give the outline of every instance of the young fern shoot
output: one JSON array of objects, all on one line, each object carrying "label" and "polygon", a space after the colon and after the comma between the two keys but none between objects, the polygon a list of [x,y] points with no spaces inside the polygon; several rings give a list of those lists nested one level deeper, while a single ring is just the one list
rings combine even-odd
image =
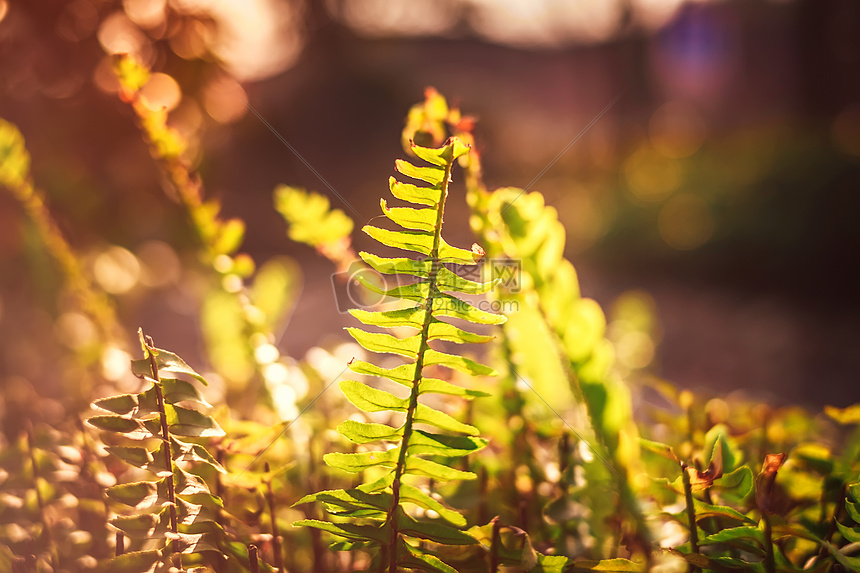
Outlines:
[{"label": "young fern shoot", "polygon": [[[405,338],[353,328],[347,329],[358,343],[372,352],[397,354],[411,361],[390,369],[354,359],[348,366],[355,373],[386,378],[411,389],[407,399],[353,380],[340,382],[341,390],[354,405],[367,412],[393,411],[406,414],[399,429],[383,424],[348,420],[337,426],[340,433],[355,444],[388,443],[391,448],[354,453],[331,453],[324,456],[327,465],[355,473],[381,467],[382,477],[349,490],[325,491],[303,497],[298,503],[322,501],[331,515],[340,518],[337,523],[314,520],[301,520],[295,524],[315,527],[349,539],[332,547],[340,549],[373,549],[375,570],[397,573],[401,568],[451,573],[456,571],[425,546],[412,542],[416,538],[442,545],[471,545],[477,541],[459,528],[467,524],[462,515],[439,502],[415,484],[417,479],[430,478],[439,482],[477,478],[473,473],[452,468],[424,456],[461,457],[477,451],[487,445],[477,429],[423,403],[420,398],[426,394],[444,394],[469,399],[485,394],[425,375],[425,367],[443,366],[473,375],[494,375],[493,369],[459,355],[442,352],[430,347],[431,340],[459,343],[489,341],[492,337],[463,330],[441,318],[449,317],[477,324],[496,325],[505,322],[505,317],[480,310],[449,293],[480,294],[490,291],[496,284],[472,282],[455,274],[444,264],[473,265],[484,255],[478,246],[471,251],[450,246],[440,234],[453,165],[469,152],[469,147],[455,137],[438,149],[411,146],[416,156],[432,165],[420,167],[398,159],[396,168],[402,175],[429,183],[429,187],[402,183],[390,177],[390,189],[394,197],[421,207],[390,207],[381,199],[383,214],[405,230],[390,230],[366,225],[362,230],[385,245],[417,253],[424,258],[385,258],[364,252],[359,255],[371,267],[382,274],[414,276],[415,281],[386,290],[362,280],[366,287],[380,294],[413,303],[405,308],[376,312],[354,309],[350,313],[364,324],[383,328],[410,327],[418,332]],[[406,502],[437,513],[443,519],[436,521],[416,521],[403,510]],[[443,430],[445,434],[418,428],[418,424]]]}]

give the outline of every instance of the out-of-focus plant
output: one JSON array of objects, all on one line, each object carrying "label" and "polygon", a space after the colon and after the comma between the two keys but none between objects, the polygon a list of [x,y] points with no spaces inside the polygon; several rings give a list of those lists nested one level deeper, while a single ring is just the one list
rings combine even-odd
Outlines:
[{"label": "out-of-focus plant", "polygon": [[[69,243],[51,213],[44,194],[35,187],[30,172],[30,158],[23,136],[17,127],[0,118],[0,186],[8,191],[18,202],[33,228],[41,246],[55,262],[62,276],[62,288],[95,326],[97,334],[95,344],[79,346],[77,354],[82,363],[90,367],[96,366],[106,351],[114,345],[123,346],[123,340],[113,305],[106,293],[96,288],[87,273],[81,257]],[[93,385],[88,380],[78,380],[66,389],[69,397],[85,403]]]},{"label": "out-of-focus plant", "polygon": [[99,327],[103,337],[110,339],[117,336],[118,325],[114,311],[105,294],[96,290],[86,275],[81,264],[81,257],[75,253],[51,215],[43,194],[35,188],[30,173],[30,156],[21,133],[15,126],[0,118],[0,186],[5,187],[21,205],[36,230],[45,248],[55,260],[63,273],[66,286],[79,301],[83,309],[88,312]]},{"label": "out-of-focus plant", "polygon": [[334,263],[338,271],[347,270],[357,257],[351,247],[351,234],[354,224],[351,218],[341,210],[331,208],[328,198],[318,193],[280,184],[273,193],[275,208],[282,216],[288,225],[287,235],[291,240],[312,246],[321,254]]},{"label": "out-of-focus plant", "polygon": [[152,110],[141,91],[150,79],[150,72],[131,57],[123,54],[115,58],[114,69],[120,84],[119,96],[132,107],[145,140],[149,145],[151,154],[170,182],[191,223],[199,242],[201,259],[214,273],[218,283],[203,294],[201,324],[210,359],[217,372],[226,380],[231,405],[246,413],[253,411],[261,384],[265,384],[270,394],[278,382],[265,374],[268,367],[283,359],[275,345],[275,335],[283,326],[295,302],[301,280],[301,269],[290,259],[283,257],[271,258],[255,274],[255,262],[249,255],[238,252],[244,237],[245,223],[237,218],[225,219],[220,216],[221,207],[217,200],[205,197],[202,182],[186,156],[187,142],[177,130],[168,125],[166,110]]},{"label": "out-of-focus plant", "polygon": [[106,511],[99,483],[110,483],[112,478],[95,458],[80,432],[64,432],[43,424],[25,428],[18,437],[0,451],[0,561],[0,567],[5,571],[40,571],[48,569],[71,571],[90,570],[109,555],[108,538],[104,526]]}]

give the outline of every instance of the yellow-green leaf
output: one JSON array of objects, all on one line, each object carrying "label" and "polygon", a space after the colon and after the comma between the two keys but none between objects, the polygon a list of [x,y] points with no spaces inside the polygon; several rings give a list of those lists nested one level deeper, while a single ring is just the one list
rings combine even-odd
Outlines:
[{"label": "yellow-green leaf", "polygon": [[491,376],[496,374],[495,370],[485,365],[476,362],[470,359],[457,355],[453,355],[433,350],[429,349],[424,352],[424,365],[441,365],[473,375],[486,375]]},{"label": "yellow-green leaf", "polygon": [[414,359],[417,358],[418,352],[420,345],[420,335],[416,335],[401,339],[389,334],[383,333],[369,333],[353,327],[347,327],[346,329],[353,338],[362,346],[368,350],[379,353],[391,353]]},{"label": "yellow-green leaf", "polygon": [[338,425],[337,429],[339,433],[351,441],[357,444],[363,444],[381,440],[390,441],[399,441],[402,437],[402,430],[393,428],[384,424],[360,422],[353,420],[346,420]]},{"label": "yellow-green leaf", "polygon": [[369,225],[365,225],[362,229],[364,232],[386,246],[415,252],[425,255],[429,255],[433,247],[433,234],[422,231],[394,231]]},{"label": "yellow-green leaf", "polygon": [[471,435],[479,435],[478,429],[473,426],[461,422],[448,415],[425,404],[418,403],[415,413],[415,422],[430,424],[444,430]]},{"label": "yellow-green leaf", "polygon": [[410,455],[419,455],[424,454],[451,457],[458,457],[468,455],[482,449],[487,445],[488,441],[482,438],[471,436],[453,436],[433,433],[421,430],[415,430],[412,435],[407,450]]},{"label": "yellow-green leaf", "polygon": [[411,184],[399,182],[393,177],[389,177],[389,187],[391,192],[394,197],[412,203],[434,207],[438,204],[441,194],[441,190],[439,186],[431,187],[422,187]]},{"label": "yellow-green leaf", "polygon": [[432,185],[438,185],[442,183],[445,173],[445,169],[441,167],[437,166],[422,167],[416,166],[409,162],[404,160],[399,159],[395,161],[395,169],[402,174],[413,179],[424,181]]},{"label": "yellow-green leaf", "polygon": [[420,231],[434,232],[436,226],[438,215],[438,210],[434,208],[416,209],[418,208],[401,207],[389,208],[384,198],[380,200],[380,205],[385,215],[394,222],[404,228]]},{"label": "yellow-green leaf", "polygon": [[432,300],[433,315],[446,316],[460,319],[479,324],[496,325],[503,324],[506,320],[505,316],[484,311],[477,308],[468,303],[448,294],[442,294]]},{"label": "yellow-green leaf", "polygon": [[359,408],[367,412],[374,412],[390,410],[395,411],[402,412],[406,411],[408,404],[408,399],[401,399],[387,392],[366,385],[360,382],[348,380],[344,380],[339,383],[340,388],[349,401]]},{"label": "yellow-green leaf", "polygon": [[406,461],[406,471],[411,474],[420,475],[440,481],[465,480],[472,480],[477,478],[476,474],[455,469],[430,460],[414,456],[407,456]]},{"label": "yellow-green leaf", "polygon": [[416,260],[403,257],[399,258],[388,258],[380,257],[363,251],[358,254],[365,262],[378,272],[385,274],[408,274],[420,277],[428,277],[432,268],[433,261],[429,259]]},{"label": "yellow-green leaf", "polygon": [[441,267],[436,276],[436,284],[439,289],[443,291],[454,291],[469,294],[482,294],[491,291],[500,282],[496,280],[484,283],[480,283],[466,279],[457,275],[445,267]]},{"label": "yellow-green leaf", "polygon": [[429,334],[428,339],[433,340],[442,340],[459,344],[464,343],[483,343],[491,340],[495,337],[488,335],[482,335],[463,330],[440,320],[434,319],[429,326]]},{"label": "yellow-green leaf", "polygon": [[418,306],[414,307],[378,312],[374,312],[358,309],[350,309],[349,313],[364,324],[390,328],[390,327],[407,326],[419,329],[423,327],[426,311],[423,307]]}]

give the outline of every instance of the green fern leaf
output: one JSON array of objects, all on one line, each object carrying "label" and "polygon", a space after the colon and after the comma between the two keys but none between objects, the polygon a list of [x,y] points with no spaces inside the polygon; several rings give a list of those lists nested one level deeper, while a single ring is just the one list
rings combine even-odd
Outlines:
[{"label": "green fern leaf", "polygon": [[[217,521],[215,512],[224,508],[220,498],[212,494],[203,479],[182,468],[204,464],[223,474],[225,470],[202,444],[185,442],[177,437],[207,438],[224,436],[224,432],[212,417],[190,406],[208,405],[190,381],[169,377],[162,377],[161,373],[185,375],[205,383],[204,379],[173,353],[153,347],[151,341],[140,333],[145,359],[133,361],[133,371],[137,376],[150,382],[152,386],[137,394],[127,394],[96,400],[92,406],[115,414],[90,417],[87,423],[98,429],[138,440],[158,439],[158,447],[116,445],[107,447],[108,451],[133,466],[154,474],[154,479],[116,485],[105,490],[108,502],[133,508],[138,514],[117,516],[108,523],[129,539],[133,549],[154,546],[149,540],[158,539],[159,552],[154,554],[157,563],[181,563],[179,556],[209,551],[220,551],[219,545],[226,545],[225,531]],[[146,554],[147,562],[154,555]],[[126,562],[115,561],[125,567]]]},{"label": "green fern leaf", "polygon": [[358,254],[365,262],[375,270],[384,274],[408,274],[423,278],[428,277],[433,268],[433,261],[428,259],[420,260],[415,260],[407,258],[390,258],[380,257],[363,251]]},{"label": "green fern leaf", "polygon": [[357,444],[363,444],[378,441],[392,441],[399,440],[402,436],[402,431],[383,424],[370,423],[360,422],[352,420],[347,420],[338,425],[337,429],[339,433],[351,441]]},{"label": "green fern leaf", "polygon": [[425,361],[425,365],[441,365],[464,372],[468,374],[479,375],[495,376],[496,372],[490,367],[476,362],[470,359],[429,349],[424,353]]},{"label": "green fern leaf", "polygon": [[366,233],[381,243],[387,246],[415,252],[425,255],[429,255],[433,248],[434,234],[423,231],[392,231],[387,229],[366,225],[361,229]]},{"label": "green fern leaf", "polygon": [[389,328],[401,326],[408,326],[419,330],[422,328],[425,311],[421,306],[388,311],[374,312],[357,309],[352,309],[348,312],[364,324]]},{"label": "green fern leaf", "polygon": [[[480,325],[499,325],[506,318],[483,310],[458,298],[457,294],[479,295],[494,289],[496,282],[478,282],[459,276],[445,264],[474,265],[484,254],[477,245],[470,250],[450,246],[441,235],[444,209],[455,161],[468,153],[470,148],[454,137],[438,149],[412,146],[413,154],[432,165],[423,167],[400,159],[394,166],[400,174],[431,184],[428,188],[390,180],[391,195],[421,208],[389,206],[385,199],[380,202],[383,214],[397,230],[369,225],[362,230],[384,245],[419,254],[417,258],[387,258],[364,252],[359,255],[376,272],[401,277],[396,287],[381,287],[359,274],[355,278],[374,293],[415,303],[407,308],[378,311],[354,309],[349,312],[363,324],[385,329],[408,327],[416,332],[405,337],[351,327],[346,330],[360,345],[371,352],[398,355],[409,362],[388,369],[359,359],[349,362],[349,369],[358,374],[389,379],[410,389],[409,397],[403,399],[382,389],[351,380],[341,381],[340,388],[348,400],[362,411],[402,413],[402,423],[399,427],[347,420],[338,426],[339,433],[355,444],[379,444],[386,448],[354,453],[331,453],[323,457],[329,466],[355,473],[373,469],[384,474],[373,482],[359,485],[356,489],[321,492],[304,498],[298,503],[323,502],[333,516],[364,520],[358,523],[303,520],[295,524],[318,528],[353,541],[336,546],[342,549],[380,547],[373,566],[392,573],[401,567],[448,573],[456,571],[435,556],[413,546],[410,540],[422,539],[443,545],[473,545],[477,541],[462,529],[466,519],[419,488],[428,478],[439,482],[476,479],[475,473],[445,466],[441,460],[466,456],[485,447],[488,442],[479,436],[478,429],[420,401],[422,394],[439,394],[470,399],[487,394],[423,375],[426,367],[440,366],[474,375],[494,375],[493,369],[463,356],[431,347],[438,340],[457,344],[491,341],[492,335],[473,332],[444,320],[453,318]],[[436,513],[444,521],[418,521],[404,511],[403,504],[411,504]],[[414,427],[417,423],[432,426],[434,431]]]},{"label": "green fern leaf", "polygon": [[414,416],[414,422],[430,424],[444,430],[472,435],[476,435],[480,432],[475,427],[458,421],[449,415],[424,404],[418,403],[415,409]]},{"label": "green fern leaf", "polygon": [[436,221],[436,209],[431,208],[423,209],[404,208],[400,207],[393,208],[389,208],[385,200],[381,198],[380,205],[384,214],[392,221],[405,228],[419,231],[432,232],[435,227]]},{"label": "green fern leaf", "polygon": [[440,186],[439,190],[442,194],[441,186],[446,174],[446,168],[439,166],[423,167],[414,165],[406,160],[395,160],[395,169],[402,174],[408,177],[426,182],[435,187],[428,188],[426,192],[429,197],[434,198],[436,186]]},{"label": "green fern leaf", "polygon": [[366,412],[376,412],[389,410],[399,412],[403,412],[407,410],[410,402],[406,399],[402,399],[382,390],[376,389],[356,381],[345,380],[339,383],[341,390],[350,402],[359,408]]},{"label": "green fern leaf", "polygon": [[419,549],[411,546],[402,540],[398,545],[398,558],[400,563],[405,567],[433,573],[457,573],[457,570],[445,563],[436,556],[425,553]]},{"label": "green fern leaf", "polygon": [[395,467],[399,454],[399,448],[386,451],[375,451],[355,453],[329,453],[324,455],[324,459],[327,465],[352,473],[358,473],[377,466],[388,467]]},{"label": "green fern leaf", "polygon": [[393,196],[399,199],[415,204],[424,205],[434,207],[438,205],[440,194],[439,189],[422,187],[411,184],[399,182],[393,177],[389,177],[389,188]]},{"label": "green fern leaf", "polygon": [[420,348],[421,338],[417,335],[408,338],[400,339],[392,335],[383,333],[369,333],[356,328],[346,328],[350,335],[362,346],[368,350],[379,353],[388,353],[397,354],[409,358],[416,359]]}]

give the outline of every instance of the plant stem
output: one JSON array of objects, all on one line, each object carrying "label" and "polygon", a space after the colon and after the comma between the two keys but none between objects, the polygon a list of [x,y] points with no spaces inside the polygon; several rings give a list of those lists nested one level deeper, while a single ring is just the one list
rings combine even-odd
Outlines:
[{"label": "plant stem", "polygon": [[115,538],[116,541],[115,556],[121,556],[124,552],[124,536],[122,532],[117,532]]},{"label": "plant stem", "polygon": [[52,533],[45,510],[45,504],[39,488],[40,475],[36,458],[32,430],[28,421],[26,432],[26,440],[29,460],[31,465],[33,488],[35,492],[40,519],[42,527],[42,534],[48,547],[51,557],[51,565],[55,570],[58,564],[58,556]]},{"label": "plant stem", "polygon": [[77,297],[83,310],[93,318],[100,331],[104,341],[121,340],[120,329],[114,309],[107,297],[97,291],[84,272],[81,263],[82,258],[76,255],[48,208],[42,193],[33,187],[32,183],[28,180],[15,187],[8,187],[12,194],[19,202],[35,228],[47,252],[52,256],[64,277],[66,287]]},{"label": "plant stem", "polygon": [[258,552],[256,545],[252,544],[248,546],[249,558],[249,567],[251,573],[259,573]]},{"label": "plant stem", "polygon": [[775,559],[773,547],[772,530],[772,526],[769,513],[762,512],[762,519],[764,523],[765,558],[764,563],[765,573],[775,573]]},{"label": "plant stem", "polygon": [[[836,501],[833,515],[829,522],[827,532],[823,539],[825,542],[830,543],[837,529],[837,522],[840,516],[843,506],[843,501],[845,500],[847,491],[847,483],[843,480]],[[826,496],[826,490],[823,489],[822,496],[822,514],[826,514],[826,507],[827,503]],[[827,546],[822,543],[819,553],[819,559],[824,558],[828,553]]]},{"label": "plant stem", "polygon": [[451,173],[454,162],[452,161],[445,168],[441,186],[432,248],[429,257],[431,261],[431,270],[428,276],[429,291],[425,303],[425,316],[420,334],[419,345],[408,405],[403,427],[403,435],[392,484],[392,505],[387,515],[386,522],[390,528],[389,541],[381,563],[382,570],[385,571],[385,562],[387,558],[389,573],[397,573],[397,544],[399,537],[397,522],[400,494],[400,482],[405,470],[407,451],[413,428],[413,423],[418,404],[419,388],[423,372],[424,354],[429,348],[429,329],[433,319],[433,301],[439,293],[436,284],[436,277],[442,265],[439,259],[439,251],[445,204],[447,198]]},{"label": "plant stem", "polygon": [[[282,550],[279,531],[277,523],[276,512],[276,507],[272,484],[272,480],[270,476],[265,482],[266,486],[266,497],[269,509],[272,529],[273,557],[274,564],[279,573],[284,573]],[[271,470],[267,461],[264,466],[264,471],[268,474]]]},{"label": "plant stem", "polygon": [[[685,462],[681,462],[682,478],[685,496],[686,510],[690,532],[690,539],[691,553],[695,554],[699,554],[698,538],[698,534],[696,522],[696,516],[691,484],[689,473],[687,471],[688,467]],[[694,573],[699,570],[696,566],[692,570]]]},{"label": "plant stem", "polygon": [[[169,504],[170,528],[174,534],[178,534],[177,504],[175,494],[174,471],[173,458],[163,392],[161,384],[153,341],[151,337],[145,336],[146,346],[154,388],[155,388],[161,428],[161,437],[164,455],[164,463],[169,473],[166,479],[167,491]],[[179,552],[178,540],[174,539],[166,548],[171,556],[174,566],[181,568],[181,556]]]},{"label": "plant stem", "polygon": [[[313,556],[313,573],[327,573],[327,557],[328,553],[322,539],[321,530],[314,528],[310,528],[311,544]],[[318,472],[316,466],[317,455],[315,455],[316,449],[313,433],[308,439],[307,445],[309,458],[307,484],[308,488],[307,491],[318,491],[326,489],[321,479],[318,479]],[[317,511],[315,505],[306,506],[305,514],[308,519],[317,519]]]},{"label": "plant stem", "polygon": [[489,475],[486,466],[480,465],[478,487],[479,503],[477,513],[477,519],[478,523],[487,523],[489,512],[488,506],[489,492]]},{"label": "plant stem", "polygon": [[498,556],[500,540],[500,524],[499,515],[490,520],[493,526],[492,531],[490,551],[490,558],[489,573],[497,573],[499,566],[499,558]]}]

